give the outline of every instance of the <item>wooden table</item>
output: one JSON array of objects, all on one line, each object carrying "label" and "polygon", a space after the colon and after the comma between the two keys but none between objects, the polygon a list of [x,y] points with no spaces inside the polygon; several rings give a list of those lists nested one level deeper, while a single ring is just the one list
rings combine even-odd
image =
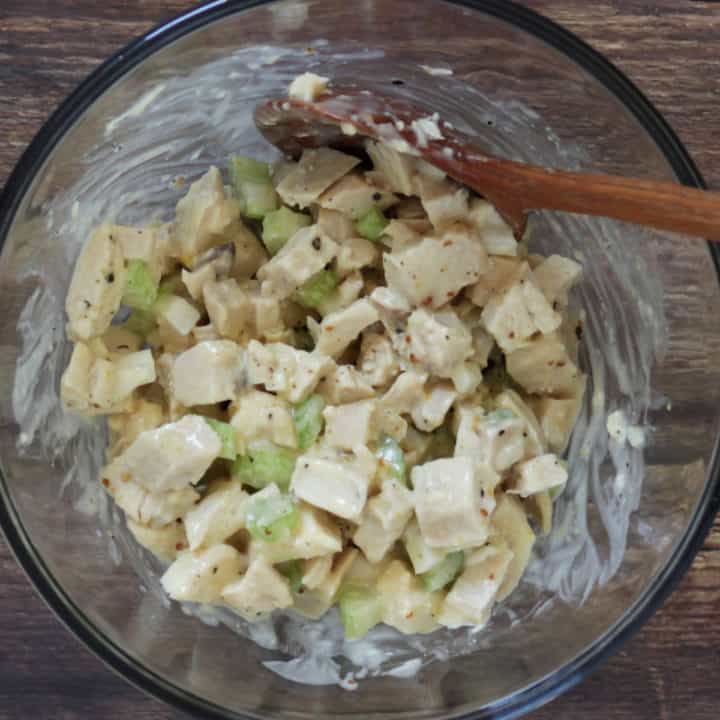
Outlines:
[{"label": "wooden table", "polygon": [[[720,3],[683,0],[526,0],[526,4],[560,22],[604,53],[638,84],[677,130],[711,186],[720,189]],[[587,680],[559,700],[531,715],[534,720],[605,719],[610,718],[716,720],[720,693],[720,521],[688,574],[669,602],[624,649]],[[51,111],[98,63],[135,36],[194,3],[181,0],[0,0],[0,185],[4,182],[14,163]],[[74,640],[42,603],[0,539],[0,720],[56,719],[164,720],[182,715],[141,694],[119,678]]]}]

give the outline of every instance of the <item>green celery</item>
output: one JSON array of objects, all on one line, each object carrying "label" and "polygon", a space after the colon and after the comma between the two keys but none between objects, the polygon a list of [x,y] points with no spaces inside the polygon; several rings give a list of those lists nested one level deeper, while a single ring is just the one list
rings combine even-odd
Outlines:
[{"label": "green celery", "polygon": [[439,562],[426,572],[420,575],[424,586],[427,591],[432,592],[443,588],[453,581],[460,571],[464,563],[464,555],[463,551],[458,551],[447,554],[444,559]]},{"label": "green celery", "polygon": [[325,407],[325,399],[320,395],[314,394],[292,408],[292,415],[296,428],[298,438],[298,442],[300,449],[306,449],[314,443],[322,432],[324,424],[323,411]]},{"label": "green celery", "polygon": [[368,631],[382,620],[382,605],[377,592],[374,588],[358,585],[350,584],[343,588],[340,594],[338,603],[346,637],[350,639],[358,639],[364,636]]},{"label": "green celery", "polygon": [[263,184],[248,181],[241,183],[241,196],[244,201],[244,215],[249,218],[261,220],[269,213],[277,209],[279,204],[277,193],[271,184]]},{"label": "green celery", "polygon": [[378,241],[382,235],[384,229],[390,222],[378,208],[373,208],[355,222],[354,227],[357,233],[362,237],[372,241]]},{"label": "green celery", "polygon": [[303,571],[300,561],[296,560],[293,560],[278,564],[276,567],[277,570],[288,579],[291,591],[297,593],[302,586]]},{"label": "green celery", "polygon": [[297,456],[296,452],[291,449],[269,444],[265,445],[249,448],[247,454],[238,457],[233,465],[232,474],[244,484],[257,489],[261,489],[273,483],[283,490],[289,487]]},{"label": "green celery", "polygon": [[156,325],[156,321],[153,314],[144,310],[134,309],[130,313],[127,319],[123,324],[125,328],[134,333],[144,337],[153,331]]},{"label": "green celery", "polygon": [[311,217],[303,213],[295,212],[283,206],[276,210],[266,213],[263,219],[262,240],[271,255],[275,255],[296,232],[302,228],[309,226],[312,222]]},{"label": "green celery", "polygon": [[211,418],[205,418],[207,422],[220,438],[221,442],[220,458],[231,460],[235,460],[237,456],[236,437],[236,432],[234,427],[228,423]]},{"label": "green celery", "polygon": [[146,311],[151,310],[157,298],[158,286],[144,261],[136,259],[128,261],[125,284],[121,301],[130,308]]},{"label": "green celery", "polygon": [[299,510],[288,494],[280,494],[268,497],[262,497],[252,496],[248,501],[246,507],[246,527],[253,538],[267,542],[274,542],[288,538],[299,523]]},{"label": "green celery", "polygon": [[379,440],[375,454],[379,458],[381,480],[388,478],[397,480],[405,484],[407,483],[406,472],[406,466],[404,454],[398,442],[390,436],[386,435],[382,435]]},{"label": "green celery", "polygon": [[297,292],[297,296],[300,302],[305,306],[311,308],[316,308],[324,302],[337,286],[339,281],[336,273],[331,270],[321,270],[310,278]]},{"label": "green celery", "polygon": [[232,182],[237,190],[242,182],[249,182],[263,184],[270,184],[271,180],[271,172],[269,164],[249,157],[238,155],[231,155],[229,158],[229,171]]}]

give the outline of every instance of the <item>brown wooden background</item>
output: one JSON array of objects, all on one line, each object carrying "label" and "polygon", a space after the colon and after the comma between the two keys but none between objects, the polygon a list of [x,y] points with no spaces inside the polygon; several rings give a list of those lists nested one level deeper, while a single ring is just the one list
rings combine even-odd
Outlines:
[{"label": "brown wooden background", "polygon": [[[685,0],[525,0],[526,4],[565,25],[608,56],[637,83],[666,116],[690,150],[710,186],[720,189],[720,3]],[[663,609],[620,653],[573,691],[530,716],[534,720],[604,720],[611,718],[641,720],[715,720],[720,712],[720,521],[715,527],[689,574]],[[4,183],[15,161],[51,111],[97,64],[136,35],[194,4],[188,0],[0,0],[0,186]],[[181,714],[141,694],[107,669],[66,631],[38,598],[0,538],[0,720],[86,720],[164,720],[181,718]]]}]

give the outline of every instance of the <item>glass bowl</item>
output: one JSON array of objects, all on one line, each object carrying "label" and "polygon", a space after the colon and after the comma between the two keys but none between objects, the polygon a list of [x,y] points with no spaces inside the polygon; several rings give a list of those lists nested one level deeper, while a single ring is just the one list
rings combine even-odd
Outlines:
[{"label": "glass bowl", "polygon": [[[363,81],[371,88],[411,96],[480,138],[495,153],[548,165],[703,184],[697,170],[671,129],[635,87],[593,50],[551,22],[506,0],[337,2],[333,0],[210,3],[158,28],[117,54],[86,80],[45,125],[17,166],[0,201],[2,387],[0,522],[19,561],[49,605],[88,646],[131,682],[182,709],[217,718],[506,718],[545,703],[581,679],[651,615],[686,571],[720,504],[716,458],[720,401],[720,302],[716,251],[705,243],[599,219],[544,213],[532,216],[532,248],[581,259],[586,272],[574,302],[585,313],[581,360],[592,380],[570,449],[571,480],[556,508],[554,533],[539,540],[525,580],[482,632],[446,631],[407,640],[380,629],[371,643],[348,648],[326,625],[299,624],[286,617],[251,631],[234,618],[170,604],[158,589],[159,569],[132,541],[96,481],[106,435],[103,425],[65,416],[58,401],[59,378],[68,355],[62,306],[74,260],[91,225],[108,216],[126,224],[168,218],[186,183],[234,151],[266,156],[269,150],[250,124],[256,100],[284,91],[293,76],[305,70]],[[607,413],[619,409],[644,428],[645,448],[607,439]]]}]

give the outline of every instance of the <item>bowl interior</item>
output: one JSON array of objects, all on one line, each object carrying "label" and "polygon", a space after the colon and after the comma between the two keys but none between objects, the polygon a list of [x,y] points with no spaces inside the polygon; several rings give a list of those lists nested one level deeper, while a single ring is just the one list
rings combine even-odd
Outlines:
[{"label": "bowl interior", "polygon": [[[656,602],[665,581],[680,569],[709,499],[720,403],[720,337],[713,319],[720,308],[716,266],[706,244],[601,219],[545,213],[533,217],[532,250],[573,256],[584,264],[585,276],[574,302],[584,313],[583,367],[593,377],[570,451],[571,482],[557,509],[555,532],[540,541],[526,579],[483,632],[449,631],[408,639],[380,629],[365,643],[343,644],[333,620],[318,625],[285,618],[250,629],[231,615],[170,605],[157,586],[158,566],[128,538],[122,522],[96,483],[106,436],[101,423],[86,424],[64,415],[58,401],[59,378],[68,356],[62,307],[74,260],[91,226],[108,217],[127,224],[169,218],[184,184],[236,151],[265,157],[271,151],[251,125],[255,101],[284,91],[293,76],[306,70],[363,81],[371,88],[408,95],[484,141],[494,153],[550,166],[673,179],[681,171],[651,118],[643,125],[628,107],[635,100],[612,93],[613,76],[605,76],[575,47],[575,60],[553,45],[563,39],[527,13],[506,4],[363,0],[362,8],[329,0],[284,1],[199,16],[134,49],[125,62],[145,58],[109,85],[101,77],[78,100],[71,128],[57,127],[57,145],[37,158],[41,164],[13,216],[0,259],[2,378],[4,382],[0,444],[8,532],[35,579],[72,618],[70,625],[115,665],[146,688],[185,705],[232,716],[318,718],[353,717],[448,717],[514,710],[556,694]],[[648,429],[645,449],[608,443],[606,414],[617,408]],[[368,674],[357,693],[346,692],[337,681],[364,667]]]}]

